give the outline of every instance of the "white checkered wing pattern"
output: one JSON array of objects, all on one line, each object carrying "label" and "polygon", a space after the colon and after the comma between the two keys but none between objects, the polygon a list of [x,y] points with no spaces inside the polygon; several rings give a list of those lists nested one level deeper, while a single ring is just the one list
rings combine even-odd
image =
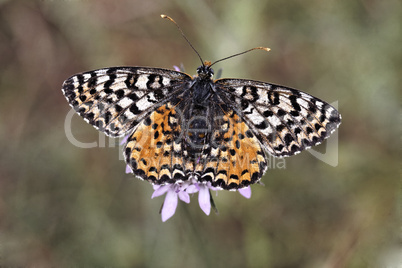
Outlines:
[{"label": "white checkered wing pattern", "polygon": [[334,132],[341,122],[341,116],[335,108],[327,103],[319,99],[301,91],[268,83],[239,79],[220,79],[214,82],[219,91],[224,91],[228,101],[235,105],[235,109],[250,128],[263,146],[272,156],[288,156],[293,155],[320,143]]},{"label": "white checkered wing pattern", "polygon": [[115,137],[125,135],[131,130],[149,113],[169,100],[178,90],[185,88],[192,78],[184,73],[158,68],[134,67],[113,67],[86,72],[74,75],[65,81],[62,87],[63,93],[72,108],[89,123],[99,130],[110,136]]}]

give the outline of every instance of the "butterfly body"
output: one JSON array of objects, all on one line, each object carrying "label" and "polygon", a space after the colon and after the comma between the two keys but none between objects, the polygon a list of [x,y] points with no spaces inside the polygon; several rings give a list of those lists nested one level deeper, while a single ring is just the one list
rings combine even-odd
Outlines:
[{"label": "butterfly body", "polygon": [[292,155],[319,143],[330,135],[340,125],[340,115],[335,108],[325,102],[306,93],[297,90],[262,82],[240,79],[224,79],[212,80],[213,70],[209,64],[204,64],[197,69],[197,76],[192,77],[184,73],[165,69],[142,67],[116,67],[96,70],[75,75],[66,80],[63,85],[63,92],[71,106],[89,123],[101,131],[113,137],[129,135],[124,151],[124,156],[133,173],[138,177],[156,184],[174,183],[191,179],[201,182],[210,182],[213,186],[225,189],[239,189],[259,181],[266,170],[268,154],[279,157]]},{"label": "butterfly body", "polygon": [[213,72],[214,74],[213,69],[208,66],[200,66],[197,70],[197,74],[198,74],[193,80],[191,88],[191,93],[193,97],[193,102],[197,104],[207,103],[208,102],[210,97],[216,93],[215,91],[214,84],[212,80]]}]

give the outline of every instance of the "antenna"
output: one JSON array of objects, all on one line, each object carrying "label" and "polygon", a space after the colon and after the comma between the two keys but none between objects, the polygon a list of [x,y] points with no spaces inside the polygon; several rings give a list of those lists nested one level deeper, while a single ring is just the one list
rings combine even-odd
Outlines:
[{"label": "antenna", "polygon": [[166,15],[162,14],[161,13],[161,18],[167,19],[172,22],[173,22],[180,32],[183,37],[190,46],[195,52],[198,56],[203,66],[207,66],[206,65],[210,67],[215,64],[224,60],[230,59],[230,58],[238,56],[254,50],[259,50],[270,51],[270,48],[264,47],[257,47],[247,50],[243,52],[232,55],[216,61],[211,64],[210,62],[204,62],[201,57],[197,50],[196,50],[187,38],[177,23],[170,17]]},{"label": "antenna", "polygon": [[204,62],[201,57],[197,50],[196,50],[187,38],[177,23],[170,17],[166,15],[162,14],[161,13],[161,18],[167,19],[175,24],[178,29],[183,37],[190,46],[195,52],[198,56],[201,61],[201,62],[204,67]]},{"label": "antenna", "polygon": [[230,59],[230,58],[238,56],[254,50],[263,50],[268,52],[269,50],[270,52],[270,48],[264,47],[257,47],[250,49],[243,52],[232,55],[216,61],[211,64],[210,66],[214,65],[215,64],[224,60]]}]

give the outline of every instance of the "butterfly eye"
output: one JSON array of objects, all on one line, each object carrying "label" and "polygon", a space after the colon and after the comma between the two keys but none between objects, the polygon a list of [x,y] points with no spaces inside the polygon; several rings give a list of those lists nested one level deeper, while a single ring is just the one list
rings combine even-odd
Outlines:
[{"label": "butterfly eye", "polygon": [[211,65],[202,65],[197,68],[197,73],[198,75],[203,77],[212,78],[214,74],[214,70],[209,66]]}]

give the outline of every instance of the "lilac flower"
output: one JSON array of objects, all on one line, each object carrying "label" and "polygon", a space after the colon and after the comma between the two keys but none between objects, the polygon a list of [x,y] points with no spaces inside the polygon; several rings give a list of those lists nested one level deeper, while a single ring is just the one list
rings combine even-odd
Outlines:
[{"label": "lilac flower", "polygon": [[251,196],[251,187],[249,186],[245,188],[243,188],[238,190],[238,192],[246,198],[249,199]]},{"label": "lilac flower", "polygon": [[126,165],[125,173],[128,174],[132,173],[132,171],[129,165]]},{"label": "lilac flower", "polygon": [[[203,212],[207,215],[209,215],[211,210],[211,201],[210,190],[217,191],[221,189],[219,188],[213,187],[210,182],[206,182],[200,183],[195,179],[190,179],[189,181],[183,182],[178,182],[173,184],[159,185],[154,185],[153,187],[155,191],[154,192],[151,197],[152,198],[162,195],[166,193],[166,195],[161,212],[162,221],[164,222],[170,218],[174,215],[178,204],[178,199],[179,199],[186,203],[190,203],[190,198],[189,194],[193,194],[198,192],[198,199],[199,205]],[[240,194],[247,198],[251,198],[251,187],[250,186],[238,190]]]},{"label": "lilac flower", "polygon": [[189,195],[184,191],[186,190],[181,190],[182,186],[178,184],[170,184],[166,185],[154,185],[154,190],[155,190],[151,197],[152,198],[162,195],[166,193],[165,201],[164,201],[161,213],[162,219],[163,223],[164,222],[168,219],[173,216],[176,210],[178,202],[178,198],[184,202],[189,203],[190,199]]},{"label": "lilac flower", "polygon": [[164,222],[168,219],[173,216],[176,210],[179,199],[186,203],[190,202],[189,194],[199,193],[198,199],[199,201],[199,205],[206,215],[210,215],[211,205],[210,190],[218,191],[219,189],[212,186],[210,182],[204,183],[199,183],[194,179],[184,182],[179,182],[172,184],[162,185],[154,185],[153,187],[155,191],[154,192],[151,197],[152,198],[166,194],[161,213],[162,221]]},{"label": "lilac flower", "polygon": [[198,199],[200,207],[206,215],[210,215],[211,205],[211,201],[210,190],[217,191],[221,189],[212,186],[210,182],[203,183],[193,182],[194,183],[187,188],[187,192],[192,193],[199,192]]},{"label": "lilac flower", "polygon": [[120,143],[120,145],[124,145],[127,141],[130,135],[126,135],[122,140]]},{"label": "lilac flower", "polygon": [[205,185],[201,185],[200,188],[198,198],[199,203],[200,207],[204,212],[207,216],[208,215],[210,214],[211,206],[210,197],[210,193],[208,187]]}]

